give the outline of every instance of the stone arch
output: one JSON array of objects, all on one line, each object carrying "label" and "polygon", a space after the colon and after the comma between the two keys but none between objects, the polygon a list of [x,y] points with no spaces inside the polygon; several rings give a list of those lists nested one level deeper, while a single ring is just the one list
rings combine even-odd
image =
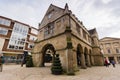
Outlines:
[{"label": "stone arch", "polygon": [[88,50],[86,46],[84,49],[84,51],[85,61],[85,65],[88,66]]},{"label": "stone arch", "polygon": [[83,48],[79,43],[77,46],[76,54],[77,62],[77,66],[81,66],[81,55],[83,52]]},{"label": "stone arch", "polygon": [[[52,44],[47,44],[43,46],[41,53],[42,53],[42,57],[41,58],[43,59],[41,60],[41,66],[45,66],[45,64],[48,60],[47,58],[50,58],[51,57],[51,60],[50,61],[52,62],[53,59],[56,52],[54,46]],[[46,57],[47,57],[47,58]]]}]

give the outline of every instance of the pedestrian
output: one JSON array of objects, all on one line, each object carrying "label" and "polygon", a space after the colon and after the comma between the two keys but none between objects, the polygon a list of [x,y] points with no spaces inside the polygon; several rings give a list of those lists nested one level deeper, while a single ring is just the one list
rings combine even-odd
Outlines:
[{"label": "pedestrian", "polygon": [[2,60],[0,55],[0,72],[2,72]]},{"label": "pedestrian", "polygon": [[21,63],[21,67],[24,67],[22,66],[26,63],[25,60],[24,56]]},{"label": "pedestrian", "polygon": [[28,52],[26,51],[24,51],[23,56],[22,62],[21,65],[22,68],[25,63],[26,65],[26,59],[28,55]]},{"label": "pedestrian", "polygon": [[0,56],[0,71],[1,73],[3,69],[4,57],[2,56]]},{"label": "pedestrian", "polygon": [[107,59],[105,57],[104,65],[107,67],[109,67],[109,64]]},{"label": "pedestrian", "polygon": [[114,68],[115,66],[115,61],[113,60],[112,59],[111,63],[113,66]]}]

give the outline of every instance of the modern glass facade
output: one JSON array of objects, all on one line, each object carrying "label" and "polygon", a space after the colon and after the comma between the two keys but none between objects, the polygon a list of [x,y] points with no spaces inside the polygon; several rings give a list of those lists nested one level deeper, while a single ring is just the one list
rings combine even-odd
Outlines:
[{"label": "modern glass facade", "polygon": [[8,31],[7,29],[0,27],[0,34],[3,35],[7,35]]},{"label": "modern glass facade", "polygon": [[33,36],[31,34],[29,40],[35,41],[37,38],[36,36]]},{"label": "modern glass facade", "polygon": [[38,30],[35,28],[30,26],[30,25],[23,23],[22,23],[18,21],[13,20],[2,16],[0,16],[0,49],[1,53],[3,53],[5,61],[5,63],[20,63],[22,61],[23,53],[24,51],[31,52],[31,50],[34,46],[34,42],[37,38]]},{"label": "modern glass facade", "polygon": [[7,26],[10,26],[11,22],[12,21],[2,18],[0,18],[0,24]]},{"label": "modern glass facade", "polygon": [[28,48],[32,49],[34,46],[34,44],[33,43],[29,43]]},{"label": "modern glass facade", "polygon": [[39,32],[35,29],[31,29],[31,31],[32,33],[37,35],[38,33]]},{"label": "modern glass facade", "polygon": [[13,29],[12,34],[10,38],[9,44],[8,45],[8,49],[22,50],[24,49],[25,43],[26,41],[29,28],[28,26],[15,22],[14,28]]}]

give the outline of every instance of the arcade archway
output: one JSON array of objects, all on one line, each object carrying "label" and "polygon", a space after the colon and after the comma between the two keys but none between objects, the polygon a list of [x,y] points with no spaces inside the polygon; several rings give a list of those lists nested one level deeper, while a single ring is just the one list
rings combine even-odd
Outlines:
[{"label": "arcade archway", "polygon": [[83,53],[82,47],[79,43],[77,46],[76,56],[77,54],[77,66],[81,66],[81,57],[82,51]]},{"label": "arcade archway", "polygon": [[[53,60],[55,53],[56,52],[54,46],[51,44],[47,44],[43,47],[42,52],[42,66],[51,66],[51,64]],[[46,65],[47,64],[49,65]]]},{"label": "arcade archway", "polygon": [[87,58],[88,54],[88,50],[85,46],[84,51],[85,61],[85,65],[88,66],[88,56]]}]

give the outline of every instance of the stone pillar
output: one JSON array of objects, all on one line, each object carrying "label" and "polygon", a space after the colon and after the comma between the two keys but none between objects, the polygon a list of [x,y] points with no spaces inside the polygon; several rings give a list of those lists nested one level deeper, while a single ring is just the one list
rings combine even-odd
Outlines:
[{"label": "stone pillar", "polygon": [[97,47],[93,47],[93,55],[92,53],[94,60],[94,65],[97,66],[103,66],[104,64],[104,57],[102,53],[101,55],[100,48],[96,46]]},{"label": "stone pillar", "polygon": [[85,57],[83,51],[81,54],[81,67],[82,69],[86,69],[87,68],[85,62]]},{"label": "stone pillar", "polygon": [[32,53],[32,57],[34,66],[38,67],[42,65],[42,53],[36,52],[37,53]]},{"label": "stone pillar", "polygon": [[97,66],[103,66],[104,64],[104,57],[100,54],[96,54],[98,55],[94,55],[94,65]]},{"label": "stone pillar", "polygon": [[92,55],[90,55],[91,63],[92,67],[94,64],[94,60]]},{"label": "stone pillar", "polygon": [[74,74],[74,68],[73,55],[73,51],[74,50],[70,49],[65,50],[67,51],[66,55],[67,54],[66,58],[67,56],[67,65],[66,63],[67,67],[67,74],[69,75],[70,74]]},{"label": "stone pillar", "polygon": [[90,67],[91,67],[90,58],[89,54],[87,54],[87,66]]},{"label": "stone pillar", "polygon": [[79,71],[78,65],[77,64],[77,60],[76,55],[77,57],[76,51],[77,50],[73,49],[73,63],[74,71]]},{"label": "stone pillar", "polygon": [[114,56],[114,59],[117,64],[118,64],[117,56]]}]

